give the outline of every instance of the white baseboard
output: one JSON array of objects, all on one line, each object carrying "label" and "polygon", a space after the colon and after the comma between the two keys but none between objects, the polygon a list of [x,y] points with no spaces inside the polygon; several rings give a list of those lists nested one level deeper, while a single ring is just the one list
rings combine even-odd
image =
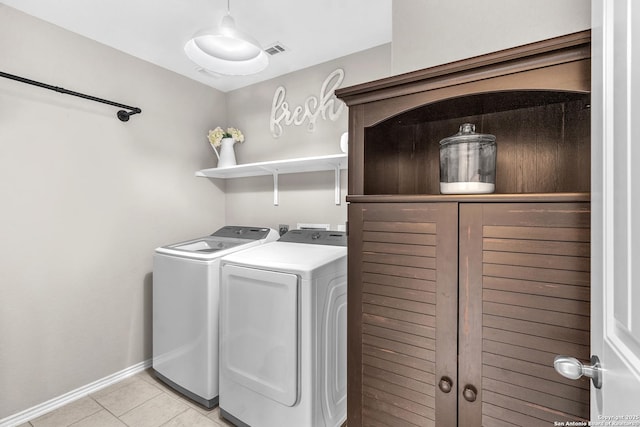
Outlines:
[{"label": "white baseboard", "polygon": [[0,427],[13,427],[26,422],[81,398],[136,374],[148,368],[152,365],[151,358],[135,365],[69,392],[16,414],[0,420]]}]

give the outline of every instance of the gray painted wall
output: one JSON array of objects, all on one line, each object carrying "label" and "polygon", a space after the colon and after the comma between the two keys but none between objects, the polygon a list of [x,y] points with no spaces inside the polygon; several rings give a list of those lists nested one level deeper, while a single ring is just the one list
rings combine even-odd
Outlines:
[{"label": "gray painted wall", "polygon": [[115,118],[116,108],[0,78],[0,235],[0,419],[36,405],[151,358],[151,279],[153,250],[157,246],[212,232],[224,223],[224,194],[219,185],[194,176],[194,170],[215,165],[205,135],[210,126],[227,120],[223,93],[46,23],[0,4],[0,54],[2,71],[141,108],[144,112],[124,124]]},{"label": "gray painted wall", "polygon": [[[336,69],[344,69],[344,78],[340,88],[388,76],[390,63],[390,45],[387,44],[231,92],[227,94],[227,108],[230,126],[240,127],[246,133],[246,142],[235,145],[237,160],[241,163],[298,158],[341,153],[339,142],[341,134],[347,130],[348,110],[345,105],[341,114],[335,121],[319,117],[312,132],[308,130],[308,119],[301,125],[283,126],[282,135],[276,138],[271,132],[270,125],[273,98],[277,88],[281,86],[285,88],[289,111],[304,104],[307,97],[314,96],[319,99],[323,82]],[[259,224],[276,228],[280,224],[287,224],[294,228],[298,222],[330,224],[333,230],[346,222],[346,171],[342,171],[342,204],[336,207],[334,196],[334,172],[325,172],[279,175],[279,206],[273,206],[273,178],[269,176],[228,180],[226,184],[226,217],[228,223],[247,224]]]},{"label": "gray painted wall", "polygon": [[534,1],[514,0],[401,0],[393,2],[392,51],[392,73],[398,74],[488,53],[590,28],[590,0],[538,0]]}]

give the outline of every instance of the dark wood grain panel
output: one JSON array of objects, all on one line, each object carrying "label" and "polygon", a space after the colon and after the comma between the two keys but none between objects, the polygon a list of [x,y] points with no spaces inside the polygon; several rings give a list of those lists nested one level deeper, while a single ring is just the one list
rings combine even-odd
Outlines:
[{"label": "dark wood grain panel", "polygon": [[550,241],[552,240],[533,240],[510,238],[489,238],[485,237],[483,240],[483,249],[489,251],[540,254],[562,255],[580,257],[590,257],[590,244],[586,242]]},{"label": "dark wood grain panel", "polygon": [[[436,224],[427,222],[406,222],[384,221],[369,221],[365,220],[363,223],[363,231],[372,231],[396,233],[410,233],[414,234],[418,233],[436,235]],[[435,245],[435,241],[431,244]],[[366,216],[370,218],[370,215]]]},{"label": "dark wood grain panel", "polygon": [[590,259],[587,257],[576,257],[560,255],[522,253],[498,252],[490,251],[483,251],[483,262],[493,264],[526,267],[536,267],[538,268],[590,272]]},{"label": "dark wood grain panel", "polygon": [[[534,403],[513,398],[512,396],[506,396],[486,390],[486,406],[483,405],[483,415],[492,416],[500,416],[512,420],[514,416],[521,414],[531,418],[522,419],[517,425],[527,426],[552,425],[556,421],[584,421],[585,418],[564,412],[555,410],[538,405]],[[528,423],[531,419],[535,420],[535,424],[522,424],[525,419]]]},{"label": "dark wood grain panel", "polygon": [[586,331],[590,331],[590,316],[572,314],[560,311],[546,310],[495,303],[485,301],[483,304],[483,310],[485,314],[501,317],[545,324]]},{"label": "dark wood grain panel", "polygon": [[549,325],[545,324],[506,318],[484,314],[482,319],[484,327],[504,330],[524,334],[530,336],[546,338],[577,344],[589,343],[589,331],[571,329],[559,326]]},{"label": "dark wood grain panel", "polygon": [[483,238],[499,238],[510,239],[533,240],[548,241],[571,242],[590,242],[590,230],[584,224],[583,228],[549,227],[542,226],[538,227],[527,227],[502,225],[498,226],[486,225],[483,228]]},{"label": "dark wood grain panel", "polygon": [[430,327],[436,327],[436,321],[435,316],[418,313],[405,311],[401,309],[392,308],[369,304],[362,304],[362,313],[382,317],[408,322]]},{"label": "dark wood grain panel", "polygon": [[436,252],[434,246],[426,246],[414,245],[398,244],[382,242],[369,242],[365,241],[362,243],[363,247],[363,252],[381,253],[388,254],[413,255],[427,257],[434,257]]},{"label": "dark wood grain panel", "polygon": [[[485,414],[483,414],[482,417],[482,426],[485,427],[514,427],[514,424],[506,421],[504,421],[498,418],[495,418]],[[502,417],[501,413],[496,416],[498,416]]]},{"label": "dark wood grain panel", "polygon": [[522,294],[544,296],[571,299],[579,301],[590,301],[590,288],[587,286],[575,286],[553,283],[534,281],[520,280],[509,278],[486,276],[483,279],[484,289],[515,292]]},{"label": "dark wood grain panel", "polygon": [[392,384],[396,384],[416,392],[417,399],[422,395],[435,397],[435,377],[433,374],[401,365],[368,356],[364,358],[363,371],[364,376],[383,380]]},{"label": "dark wood grain panel", "polygon": [[435,328],[419,324],[393,319],[386,317],[373,315],[364,313],[362,317],[363,325],[367,324],[384,328],[396,331],[399,331],[422,337],[431,339],[435,339]]},{"label": "dark wood grain panel", "polygon": [[562,284],[581,286],[589,286],[590,282],[590,274],[587,272],[564,270],[548,270],[539,268],[511,266],[505,266],[494,264],[483,264],[482,271],[483,276],[487,276],[508,278]]},{"label": "dark wood grain panel", "polygon": [[482,334],[484,339],[518,346],[531,349],[537,349],[546,352],[556,354],[570,354],[579,359],[589,360],[590,356],[588,343],[584,344],[580,344],[547,338],[499,329],[484,327]]},{"label": "dark wood grain panel", "polygon": [[386,380],[365,374],[363,382],[364,386],[379,390],[382,390],[390,394],[401,398],[407,401],[419,404],[419,405],[429,407],[427,408],[435,409],[435,398],[421,393],[417,393],[413,390]]},{"label": "dark wood grain panel", "polygon": [[[535,172],[536,182],[544,188],[552,188],[556,191],[562,191],[568,188],[575,188],[580,184],[574,181],[574,176],[560,175],[556,173],[560,166],[559,151],[559,146],[563,145],[565,138],[563,128],[568,117],[563,113],[569,105],[576,104],[574,103],[550,104],[542,106],[535,110],[537,123],[545,123],[545,127],[541,129],[536,129],[535,155],[528,158],[528,161],[535,164],[536,171]],[[560,182],[560,176],[567,178],[568,182]],[[577,102],[581,108],[585,104]],[[585,145],[585,139],[580,142]]]},{"label": "dark wood grain panel", "polygon": [[[372,410],[368,408],[362,408],[364,414],[366,418],[366,425],[370,427],[390,427],[394,426],[411,427],[415,426],[415,424],[409,423],[403,421],[399,423],[397,418],[389,416],[388,414],[382,413]],[[348,427],[345,421],[345,425],[340,427]]]},{"label": "dark wood grain panel", "polygon": [[425,281],[436,281],[436,270],[418,267],[412,267],[397,265],[381,264],[377,264],[369,262],[365,262],[363,258],[362,267],[362,271],[366,273],[383,274],[399,278],[417,279]]},{"label": "dark wood grain panel", "polygon": [[[427,362],[413,357],[397,353],[389,352],[373,346],[364,345],[363,348],[363,359],[373,366],[379,366],[374,364],[374,360],[381,360],[389,362],[396,365],[398,367],[392,372],[401,372],[400,370],[402,366],[414,369],[417,371],[421,371],[427,374],[435,374],[435,363],[431,362]],[[417,379],[423,378],[419,374],[414,377]]]},{"label": "dark wood grain panel", "polygon": [[383,328],[365,323],[363,323],[363,334],[374,336],[397,342],[435,351],[435,340],[426,338],[419,336],[402,332],[395,331],[390,329]]},{"label": "dark wood grain panel", "polygon": [[[543,426],[547,425],[549,423],[542,419],[525,414],[514,410],[510,407],[501,407],[488,402],[482,402],[482,422],[483,420],[482,426],[487,427],[496,425],[501,426],[507,425],[524,427]],[[496,420],[501,420],[497,424]]]},{"label": "dark wood grain panel", "polygon": [[395,232],[366,231],[366,228],[363,234],[363,241],[370,242],[399,243],[417,245],[424,245],[435,246],[436,242],[436,234],[423,234],[404,232],[393,231]]},{"label": "dark wood grain panel", "polygon": [[398,287],[381,285],[364,282],[363,285],[363,293],[386,296],[414,301],[431,304],[436,304],[436,295],[432,292],[427,292],[420,290],[410,289]]},{"label": "dark wood grain panel", "polygon": [[485,301],[517,306],[535,308],[546,310],[583,315],[588,315],[590,312],[590,302],[587,301],[575,300],[568,298],[555,298],[550,296],[530,295],[523,296],[519,293],[489,289],[483,289],[483,300]]},{"label": "dark wood grain panel", "polygon": [[428,269],[402,266],[377,264],[366,262],[362,262],[362,271],[368,273],[386,274],[392,276],[412,278],[426,280],[436,280],[436,271]]},{"label": "dark wood grain panel", "polygon": [[557,396],[501,381],[497,381],[486,377],[483,381],[483,389],[499,394],[513,397],[519,400],[530,402],[534,402],[539,405],[553,410],[584,417],[588,417],[589,411],[589,405],[588,400],[583,403]]},{"label": "dark wood grain panel", "polygon": [[435,350],[424,348],[402,343],[394,340],[387,339],[372,335],[365,334],[363,333],[362,339],[363,345],[367,345],[391,352],[405,355],[425,361],[433,362],[435,359]]},{"label": "dark wood grain panel", "polygon": [[564,113],[567,119],[563,121],[564,125],[563,131],[565,135],[560,144],[558,152],[561,162],[558,169],[554,172],[559,178],[560,182],[568,182],[571,178],[578,182],[588,182],[591,178],[591,150],[589,145],[580,145],[572,144],[571,141],[585,141],[590,140],[590,127],[582,125],[590,120],[590,109],[585,105],[580,105],[575,104],[567,104]]},{"label": "dark wood grain panel", "polygon": [[435,410],[425,405],[423,405],[407,400],[383,390],[377,389],[364,385],[363,390],[365,401],[369,398],[381,406],[387,406],[387,408],[391,408],[392,414],[407,421],[422,425],[426,420],[435,419]]},{"label": "dark wood grain panel", "polygon": [[426,292],[436,292],[436,282],[430,279],[430,281],[412,278],[392,276],[381,274],[363,272],[362,275],[363,282],[390,286],[418,290],[422,290]]},{"label": "dark wood grain panel", "polygon": [[363,304],[377,305],[388,308],[393,308],[408,312],[418,313],[435,316],[435,308],[433,304],[424,303],[415,301],[373,294],[363,293]]},{"label": "dark wood grain panel", "polygon": [[[590,225],[590,209],[588,203],[568,203],[559,202],[555,203],[500,203],[484,205],[483,234],[487,227],[527,227],[531,229],[531,233],[538,234],[542,233],[544,237],[537,240],[558,240],[552,237],[555,232],[562,233],[564,229],[571,229],[582,230],[587,236]],[[482,237],[496,237],[484,233]]]},{"label": "dark wood grain panel", "polygon": [[416,230],[422,230],[427,227],[436,227],[434,233],[438,234],[442,218],[440,216],[446,207],[442,205],[429,203],[409,204],[382,203],[373,205],[364,205],[360,207],[362,210],[362,219],[365,223],[370,222],[378,222],[386,226],[396,223],[414,223],[417,225]]},{"label": "dark wood grain panel", "polygon": [[431,269],[435,269],[436,265],[436,261],[435,258],[409,255],[399,255],[383,253],[376,253],[364,252],[362,261],[372,263],[390,265],[406,266],[411,267]]},{"label": "dark wood grain panel", "polygon": [[490,339],[484,339],[482,344],[483,354],[483,361],[486,354],[495,355],[499,355],[520,361],[524,361],[546,366],[552,366],[553,361],[556,354],[535,348],[520,346],[510,343],[488,340]]},{"label": "dark wood grain panel", "polygon": [[386,404],[376,404],[376,402],[368,398],[363,398],[363,411],[364,425],[374,427],[382,426],[387,427],[435,427],[435,423],[433,420],[423,419],[416,419],[412,418],[412,421],[420,422],[419,424],[409,421],[398,415],[396,408],[391,407]]}]

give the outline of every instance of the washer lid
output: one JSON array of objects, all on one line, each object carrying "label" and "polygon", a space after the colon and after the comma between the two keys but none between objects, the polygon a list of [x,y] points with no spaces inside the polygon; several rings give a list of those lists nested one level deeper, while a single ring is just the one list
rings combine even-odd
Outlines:
[{"label": "washer lid", "polygon": [[210,235],[161,247],[156,249],[157,253],[165,254],[188,258],[206,260],[217,258],[245,247],[257,245],[263,242],[275,241],[278,237],[278,233],[270,228],[256,227],[232,226],[225,226]]},{"label": "washer lid", "polygon": [[198,252],[211,253],[221,251],[235,247],[239,245],[246,244],[246,240],[238,238],[230,238],[212,237],[209,236],[201,238],[166,246],[168,248],[190,252]]}]

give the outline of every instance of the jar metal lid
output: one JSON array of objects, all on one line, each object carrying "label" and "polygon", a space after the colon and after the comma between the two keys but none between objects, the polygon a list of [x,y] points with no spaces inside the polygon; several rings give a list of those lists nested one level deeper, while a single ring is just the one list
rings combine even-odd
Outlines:
[{"label": "jar metal lid", "polygon": [[487,134],[480,134],[475,132],[475,125],[470,123],[464,123],[459,127],[459,132],[452,136],[445,138],[440,141],[440,145],[444,145],[452,143],[495,143],[496,139],[495,135]]}]

